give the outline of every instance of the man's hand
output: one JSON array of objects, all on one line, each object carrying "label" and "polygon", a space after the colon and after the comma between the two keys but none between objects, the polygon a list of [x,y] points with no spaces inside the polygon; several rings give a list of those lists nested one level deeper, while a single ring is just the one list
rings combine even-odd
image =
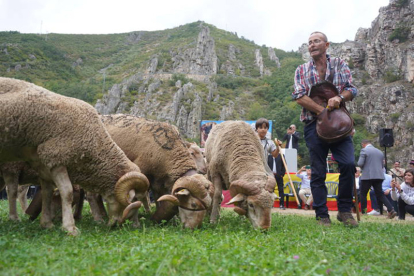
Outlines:
[{"label": "man's hand", "polygon": [[274,139],[276,146],[281,147],[282,143],[281,141],[276,138],[275,137],[275,141]]},{"label": "man's hand", "polygon": [[335,110],[333,109],[338,109],[342,100],[339,96],[335,96],[331,98],[328,101],[327,109],[330,111]]}]

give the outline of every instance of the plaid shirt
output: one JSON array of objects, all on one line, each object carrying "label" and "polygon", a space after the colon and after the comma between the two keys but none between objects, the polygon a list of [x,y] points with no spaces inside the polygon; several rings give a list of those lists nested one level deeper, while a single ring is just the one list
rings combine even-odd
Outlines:
[{"label": "plaid shirt", "polygon": [[[292,94],[292,98],[295,100],[305,95],[309,96],[309,94],[311,87],[321,81],[315,65],[312,59],[310,61],[306,63],[301,65],[296,69],[294,83],[294,91]],[[352,78],[351,73],[349,68],[345,62],[339,58],[333,58],[333,62],[334,66],[333,71],[334,72],[333,83],[340,92],[347,90],[351,92],[354,99],[357,95],[357,90],[352,84]],[[316,116],[316,114],[303,108],[301,113],[300,120],[303,121],[313,120]],[[329,79],[331,68],[331,59],[329,55],[327,55],[327,68],[325,76],[325,80]]]}]

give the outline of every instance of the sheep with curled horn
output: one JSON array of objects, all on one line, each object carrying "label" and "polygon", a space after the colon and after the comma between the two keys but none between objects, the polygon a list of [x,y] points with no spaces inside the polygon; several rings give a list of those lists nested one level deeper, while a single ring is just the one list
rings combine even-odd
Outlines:
[{"label": "sheep with curled horn", "polygon": [[[122,222],[129,216],[136,218],[135,213],[146,197],[149,184],[147,178],[141,172],[138,166],[129,160],[108,134],[94,108],[81,100],[62,96],[30,83],[19,80],[0,77],[0,163],[15,161],[27,161],[33,169],[38,172],[42,188],[42,214],[40,222],[42,227],[49,228],[53,226],[51,219],[51,200],[55,183],[60,192],[62,204],[62,228],[72,235],[77,235],[80,231],[76,228],[72,212],[73,183],[79,184],[86,190],[101,194],[107,200],[110,222],[111,226]],[[132,202],[135,198],[139,201]]]},{"label": "sheep with curled horn", "polygon": [[122,114],[101,116],[106,129],[117,144],[134,163],[138,165],[150,181],[150,185],[156,204],[156,210],[152,217],[156,222],[169,221],[174,215],[178,214],[185,228],[193,228],[201,226],[204,216],[211,205],[213,186],[203,175],[197,173],[197,166],[188,149],[175,127],[167,123],[154,121]]},{"label": "sheep with curled horn", "polygon": [[241,121],[227,121],[215,126],[212,130],[206,142],[205,152],[208,166],[208,177],[212,182],[215,189],[213,199],[212,210],[210,221],[214,223],[218,221],[222,192],[222,188],[229,189],[232,198],[228,203],[237,205],[234,209],[238,214],[246,216],[252,224],[254,228],[267,229],[271,227],[271,210],[275,197],[274,190],[276,182],[267,165],[264,158],[264,150],[256,134],[252,129],[250,125]]}]

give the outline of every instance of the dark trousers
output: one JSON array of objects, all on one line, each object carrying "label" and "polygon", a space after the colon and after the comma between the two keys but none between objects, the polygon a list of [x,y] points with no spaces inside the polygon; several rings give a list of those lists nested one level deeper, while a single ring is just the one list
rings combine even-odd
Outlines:
[{"label": "dark trousers", "polygon": [[[371,205],[372,209],[376,210],[380,210],[380,213],[382,213],[381,211],[382,207],[381,209],[382,206],[379,206],[377,200],[375,193],[373,190],[370,190]],[[398,212],[398,210],[397,201],[392,200],[391,195],[391,193],[390,193],[387,195],[384,194],[385,197],[392,206],[394,210]]]},{"label": "dark trousers", "polygon": [[280,175],[274,174],[278,188],[279,195],[280,199],[280,206],[284,206],[284,186],[283,179]]},{"label": "dark trousers", "polygon": [[339,212],[350,212],[352,207],[353,195],[353,185],[355,174],[355,168],[354,147],[351,137],[349,136],[338,142],[332,143],[326,143],[317,136],[316,129],[316,121],[309,124],[304,127],[305,139],[310,155],[312,173],[311,174],[311,189],[314,201],[313,204],[317,218],[329,217],[327,205],[327,188],[325,184],[326,174],[326,159],[330,149],[338,164],[340,173],[339,179],[337,203]]},{"label": "dark trousers", "polygon": [[398,200],[399,215],[399,219],[404,220],[405,220],[405,214],[408,213],[414,216],[414,205],[409,205],[404,202],[400,197]]},{"label": "dark trousers", "polygon": [[382,185],[383,179],[372,179],[368,180],[360,180],[361,200],[361,205],[362,213],[366,213],[367,207],[367,195],[371,186],[374,188],[375,195],[378,202],[379,209],[381,214],[383,213],[382,207],[384,203],[385,204],[387,208],[388,213],[389,212],[393,210],[393,208],[391,204],[388,200],[383,193],[382,189]]}]

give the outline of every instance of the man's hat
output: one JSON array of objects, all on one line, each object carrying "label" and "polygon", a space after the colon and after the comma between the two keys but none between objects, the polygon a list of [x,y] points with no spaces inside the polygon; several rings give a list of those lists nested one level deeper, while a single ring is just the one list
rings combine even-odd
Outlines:
[{"label": "man's hat", "polygon": [[412,160],[411,159],[410,164],[414,165],[414,160]]}]

